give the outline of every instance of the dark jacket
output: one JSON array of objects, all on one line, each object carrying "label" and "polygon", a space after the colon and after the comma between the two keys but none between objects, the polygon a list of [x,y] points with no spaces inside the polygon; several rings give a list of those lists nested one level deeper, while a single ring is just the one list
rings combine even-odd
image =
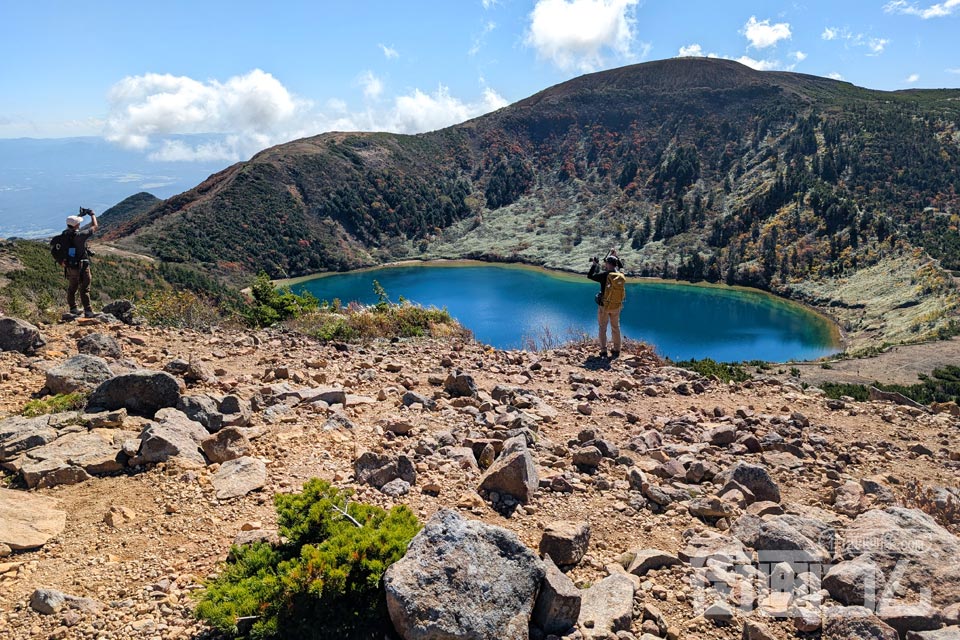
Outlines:
[{"label": "dark jacket", "polygon": [[76,268],[81,266],[82,261],[88,260],[89,256],[86,246],[87,242],[94,233],[92,228],[71,232],[68,228],[66,237],[70,238],[69,242],[75,253],[73,258],[69,258],[64,262],[65,266]]},{"label": "dark jacket", "polygon": [[592,263],[589,271],[587,277],[592,280],[600,283],[601,287],[600,292],[600,299],[602,299],[605,291],[607,278],[611,271],[606,271],[602,269],[601,262]]}]

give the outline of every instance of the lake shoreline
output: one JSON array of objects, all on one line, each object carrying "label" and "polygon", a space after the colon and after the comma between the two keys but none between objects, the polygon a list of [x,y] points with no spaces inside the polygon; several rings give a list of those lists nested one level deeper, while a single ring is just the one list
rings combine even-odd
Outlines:
[{"label": "lake shoreline", "polygon": [[[405,259],[347,271],[332,271],[272,281],[278,287],[294,286],[307,282],[333,276],[371,272],[389,268],[410,266],[436,268],[465,267],[500,267],[535,272],[564,281],[577,282],[586,280],[586,272],[578,272],[551,268],[519,262],[488,261],[473,259]],[[785,297],[772,292],[744,286],[705,282],[695,282],[648,277],[629,276],[628,283],[640,283],[673,287],[703,288],[737,292],[769,298],[777,303],[789,306],[795,305],[823,320],[829,329],[831,344],[839,350],[831,355],[811,360],[795,361],[798,362],[818,362],[826,358],[834,358],[846,350],[848,343],[838,319],[825,310],[802,301]]]}]

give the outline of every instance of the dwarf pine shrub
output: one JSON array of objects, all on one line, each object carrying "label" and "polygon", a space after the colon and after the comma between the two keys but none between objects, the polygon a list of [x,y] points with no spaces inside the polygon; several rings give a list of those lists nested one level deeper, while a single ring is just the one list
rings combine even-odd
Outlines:
[{"label": "dwarf pine shrub", "polygon": [[297,494],[278,494],[274,499],[280,534],[285,543],[275,547],[265,543],[233,547],[228,561],[219,576],[209,581],[200,593],[195,615],[227,634],[259,640],[286,638],[308,639],[381,637],[389,624],[381,579],[388,566],[402,557],[410,541],[420,528],[418,518],[405,506],[395,506],[389,512],[372,505],[348,502],[352,492],[341,490],[320,479],[312,479]]}]

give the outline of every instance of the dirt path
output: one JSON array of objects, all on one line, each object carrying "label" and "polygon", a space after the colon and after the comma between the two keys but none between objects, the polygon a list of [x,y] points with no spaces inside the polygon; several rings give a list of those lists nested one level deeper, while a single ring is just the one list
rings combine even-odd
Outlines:
[{"label": "dirt path", "polygon": [[824,382],[833,382],[857,384],[869,384],[876,381],[886,384],[896,384],[911,385],[919,382],[919,373],[929,374],[935,369],[951,364],[960,364],[960,337],[949,340],[913,345],[904,345],[892,347],[886,352],[873,357],[831,361],[826,369],[821,363],[781,365],[784,367],[795,367],[800,370],[800,381],[814,385]]}]

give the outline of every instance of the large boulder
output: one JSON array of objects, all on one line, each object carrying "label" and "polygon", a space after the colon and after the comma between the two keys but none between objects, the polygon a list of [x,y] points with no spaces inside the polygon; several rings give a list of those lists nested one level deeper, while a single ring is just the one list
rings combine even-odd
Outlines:
[{"label": "large boulder", "polygon": [[543,555],[549,555],[553,561],[562,566],[569,566],[578,564],[586,552],[589,545],[591,530],[589,522],[555,521],[545,526],[539,545],[539,552]]},{"label": "large boulder", "polygon": [[168,373],[150,370],[139,370],[129,373],[120,375],[107,380],[98,386],[88,399],[88,412],[95,408],[110,410],[125,408],[131,413],[151,417],[160,409],[176,406],[180,395],[180,383]]},{"label": "large boulder", "polygon": [[135,309],[133,303],[127,300],[117,300],[108,304],[103,307],[103,313],[111,315],[125,324],[132,325],[142,324],[142,319],[135,316]]},{"label": "large boulder", "polygon": [[0,462],[11,460],[28,450],[44,445],[55,440],[58,434],[57,430],[49,425],[49,416],[45,415],[31,418],[15,416],[0,421]]},{"label": "large boulder", "polygon": [[185,395],[178,398],[176,408],[193,420],[200,423],[211,433],[217,433],[223,426],[223,416],[220,412],[217,400],[207,395]]},{"label": "large boulder", "polygon": [[211,478],[211,483],[215,491],[216,497],[221,500],[226,500],[243,496],[250,492],[261,488],[266,484],[267,476],[266,465],[261,459],[245,456],[224,462]]},{"label": "large boulder", "polygon": [[355,477],[358,484],[369,484],[379,489],[394,480],[400,479],[411,485],[415,484],[417,475],[412,459],[405,455],[393,455],[367,451],[363,453],[354,463]]},{"label": "large boulder", "polygon": [[0,351],[14,351],[30,355],[34,354],[47,344],[45,340],[37,327],[25,321],[3,316],[0,320]]},{"label": "large boulder", "polygon": [[173,457],[178,457],[204,465],[206,461],[200,450],[202,443],[209,435],[200,423],[190,420],[184,413],[168,407],[157,412],[156,417],[157,422],[148,424],[141,433],[141,444],[137,457],[132,461],[138,464],[163,462]]},{"label": "large boulder", "polygon": [[67,394],[75,392],[89,392],[114,375],[106,361],[99,357],[82,353],[68,359],[62,363],[47,370],[46,375],[46,389],[53,394]]},{"label": "large boulder", "polygon": [[723,471],[717,478],[721,485],[728,482],[733,482],[748,489],[758,501],[768,501],[779,503],[781,499],[779,487],[764,466],[752,464],[740,461],[733,466]]},{"label": "large boulder", "polygon": [[899,507],[889,507],[882,510],[875,509],[863,513],[847,528],[837,552],[842,560],[851,560],[865,554],[881,569],[887,578],[895,574],[898,585],[909,594],[924,595],[928,593],[934,605],[946,606],[960,601],[960,539],[939,525],[928,515],[918,510]]},{"label": "large boulder", "polygon": [[524,448],[510,452],[505,451],[487,470],[481,478],[479,488],[486,491],[509,495],[523,503],[527,503],[535,493],[539,485],[539,479],[535,463],[529,449]]},{"label": "large boulder", "polygon": [[[27,458],[34,461],[59,462],[61,467],[77,467],[92,475],[100,475],[118,472],[124,468],[127,458],[122,449],[122,441],[112,430],[96,429],[97,430],[69,433],[62,436],[50,443],[28,452]],[[29,486],[38,486],[31,483],[28,477],[28,465],[24,464],[22,471]],[[43,475],[49,475],[55,467],[51,467]],[[44,486],[52,486],[49,481]]]},{"label": "large boulder", "polygon": [[578,625],[584,637],[590,639],[606,639],[617,638],[617,631],[630,631],[633,610],[634,584],[626,574],[614,573],[582,592],[581,608],[578,620]]},{"label": "large boulder", "polygon": [[104,358],[118,359],[122,357],[122,349],[119,343],[113,336],[99,333],[92,333],[80,338],[77,342],[77,349],[79,353],[96,356]]},{"label": "large boulder", "polygon": [[213,463],[221,463],[248,455],[252,448],[249,440],[240,429],[233,427],[227,427],[208,437],[202,441],[201,447],[208,460]]},{"label": "large boulder", "polygon": [[822,640],[899,640],[899,635],[896,630],[883,622],[867,609],[862,607],[842,607],[826,611],[822,632]]},{"label": "large boulder", "polygon": [[827,590],[833,599],[845,605],[861,605],[873,609],[876,605],[883,592],[884,584],[884,577],[878,566],[865,555],[854,559],[840,562],[832,566],[822,580],[822,587]]},{"label": "large boulder", "polygon": [[495,638],[505,640],[527,640],[530,617],[545,570],[544,563],[509,530],[468,519],[451,510],[440,509],[411,542],[404,557],[389,567],[384,576],[387,604],[392,622],[404,640],[433,640],[471,638]]},{"label": "large boulder", "polygon": [[57,500],[31,493],[0,488],[0,544],[4,544],[15,550],[27,550],[41,547],[51,538],[60,534],[64,529],[66,522],[66,513],[56,508],[58,504]]},{"label": "large boulder", "polygon": [[580,591],[566,575],[562,573],[547,554],[544,558],[546,572],[532,615],[532,622],[546,633],[560,635],[567,631],[576,624],[580,613],[582,596]]}]

